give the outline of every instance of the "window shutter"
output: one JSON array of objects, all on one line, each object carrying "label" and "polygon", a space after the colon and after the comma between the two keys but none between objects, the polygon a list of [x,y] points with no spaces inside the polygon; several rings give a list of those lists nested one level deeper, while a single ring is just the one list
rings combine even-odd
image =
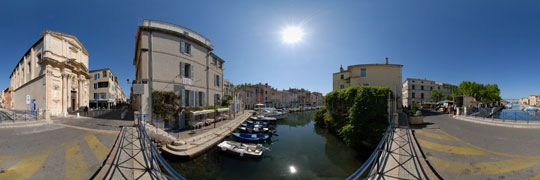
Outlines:
[{"label": "window shutter", "polygon": [[193,79],[194,79],[194,66],[192,65],[190,65],[190,70],[191,70],[190,74],[190,78]]},{"label": "window shutter", "polygon": [[182,107],[186,107],[186,102],[185,104],[186,100],[186,95],[185,90],[182,86],[181,90],[182,96],[181,94],[181,99],[182,103],[181,101]]},{"label": "window shutter", "polygon": [[180,77],[184,77],[185,67],[184,62],[180,62]]},{"label": "window shutter", "polygon": [[197,91],[195,91],[195,106],[197,106],[198,108],[199,104],[199,95],[198,97],[199,92]]},{"label": "window shutter", "polygon": [[217,86],[217,75],[214,75],[214,86]]},{"label": "window shutter", "polygon": [[188,91],[190,92],[189,97],[190,95],[189,100],[190,100],[189,105],[192,106],[194,105],[194,91]]},{"label": "window shutter", "polygon": [[185,53],[185,43],[186,42],[182,41],[181,42],[180,52]]}]

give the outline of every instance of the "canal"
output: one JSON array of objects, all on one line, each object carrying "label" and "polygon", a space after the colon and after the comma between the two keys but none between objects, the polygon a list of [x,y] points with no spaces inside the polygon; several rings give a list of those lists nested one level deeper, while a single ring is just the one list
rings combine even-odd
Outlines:
[{"label": "canal", "polygon": [[500,112],[495,115],[494,118],[496,118],[506,120],[513,120],[532,121],[539,121],[540,119],[540,113],[536,112],[537,111],[531,112],[526,112],[522,110],[520,110],[518,105],[514,105],[511,109],[504,109]]},{"label": "canal", "polygon": [[259,179],[308,179],[312,180],[319,179],[343,179],[347,177],[360,167],[366,155],[360,154],[349,148],[339,139],[324,129],[316,127],[314,125],[313,119],[315,111],[302,111],[288,114],[287,118],[278,121],[276,129],[278,136],[272,136],[272,142],[262,144],[273,149],[270,151],[265,151],[263,159],[252,159],[242,158],[223,153],[217,147],[210,150],[204,154],[188,161],[171,159],[167,160],[173,168],[183,176],[190,180],[222,180]]}]

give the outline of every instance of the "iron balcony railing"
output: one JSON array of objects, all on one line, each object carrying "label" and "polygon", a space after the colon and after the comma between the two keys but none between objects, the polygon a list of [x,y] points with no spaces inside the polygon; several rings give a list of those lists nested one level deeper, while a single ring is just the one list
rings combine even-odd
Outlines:
[{"label": "iron balcony railing", "polygon": [[[394,119],[392,118],[386,130],[384,135],[378,144],[376,148],[369,157],[363,164],[363,165],[345,180],[351,180],[362,179],[362,176],[369,169],[367,175],[363,179],[368,179],[376,177],[382,170],[382,165],[389,154],[388,152],[392,139],[394,135]],[[373,171],[376,170],[376,172]]]},{"label": "iron balcony railing", "polygon": [[183,180],[187,180],[177,172],[166,162],[157,149],[149,136],[146,131],[146,122],[145,122],[147,115],[142,113],[137,119],[137,128],[139,132],[140,136],[140,141],[143,152],[147,158],[145,158],[145,164],[151,171],[150,175],[152,179],[162,179]]}]

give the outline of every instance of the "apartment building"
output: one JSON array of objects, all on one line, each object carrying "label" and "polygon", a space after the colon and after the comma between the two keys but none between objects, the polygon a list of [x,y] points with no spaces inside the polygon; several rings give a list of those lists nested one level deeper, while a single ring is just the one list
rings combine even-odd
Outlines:
[{"label": "apartment building", "polygon": [[81,107],[87,106],[89,102],[88,95],[88,85],[89,81],[88,62],[89,53],[83,45],[75,36],[63,33],[51,31],[43,31],[40,39],[31,46],[21,58],[11,73],[10,77],[10,81],[12,108],[15,110],[32,110],[36,109],[45,110],[53,115],[59,115],[78,110]]},{"label": "apartment building", "polygon": [[134,61],[133,62],[136,68],[136,81],[135,86],[144,88],[144,93],[136,96],[138,109],[142,113],[149,114],[151,112],[151,97],[150,95],[152,91],[172,91],[177,93],[181,98],[180,103],[183,107],[194,106],[217,105],[221,104],[223,93],[224,82],[223,78],[224,60],[212,52],[214,48],[211,43],[207,38],[196,32],[187,28],[178,25],[160,21],[150,20],[145,20],[138,27],[136,38]]},{"label": "apartment building", "polygon": [[433,81],[432,80],[422,79],[408,78],[403,81],[402,86],[402,102],[404,106],[410,107],[414,104],[434,103],[438,100],[431,99],[431,91],[436,90],[441,91],[443,98],[447,95],[452,94],[454,89],[458,87],[451,84]]},{"label": "apartment building", "polygon": [[535,106],[536,106],[540,105],[538,101],[540,101],[540,95],[530,95],[529,98],[528,105]]},{"label": "apartment building", "polygon": [[312,92],[310,98],[311,96],[311,106],[324,106],[324,95],[323,97],[322,93],[316,92]]},{"label": "apartment building", "polygon": [[233,97],[234,96],[234,92],[235,88],[234,84],[231,83],[228,79],[224,79],[223,88],[224,86],[223,91],[223,96],[226,97],[224,96],[229,96]]},{"label": "apartment building", "polygon": [[530,100],[529,98],[520,98],[518,101],[519,104],[524,104],[528,105]]},{"label": "apartment building", "polygon": [[114,107],[119,104],[126,103],[127,100],[125,95],[118,83],[118,79],[108,67],[103,69],[91,70],[89,72],[91,76],[89,87],[90,92],[89,103],[89,108],[101,108],[101,109],[105,108],[110,109],[108,108]]},{"label": "apartment building", "polygon": [[389,64],[387,57],[385,64],[363,64],[348,66],[346,70],[341,67],[339,72],[333,73],[333,90],[343,89],[348,87],[357,85],[368,86],[374,86],[387,87],[391,89],[396,95],[400,96],[402,88],[402,69],[403,65],[395,64]]}]

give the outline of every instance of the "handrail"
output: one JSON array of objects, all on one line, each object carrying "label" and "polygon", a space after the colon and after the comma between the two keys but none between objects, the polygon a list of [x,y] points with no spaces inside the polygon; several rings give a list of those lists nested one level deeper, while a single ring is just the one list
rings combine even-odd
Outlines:
[{"label": "handrail", "polygon": [[140,114],[137,120],[137,126],[141,136],[140,140],[141,146],[143,150],[144,155],[148,158],[147,162],[145,158],[145,162],[150,170],[157,174],[149,173],[153,177],[151,178],[162,179],[187,180],[173,169],[164,159],[161,155],[158,150],[153,143],[146,131],[146,121],[145,123],[142,117],[146,120],[146,115]]},{"label": "handrail", "polygon": [[391,142],[387,142],[391,137],[393,133],[394,124],[394,120],[392,117],[392,119],[386,130],[384,135],[379,142],[377,146],[370,156],[362,165],[362,166],[346,179],[347,180],[355,180],[361,177],[368,168],[370,169],[368,174],[372,174],[372,172],[375,166],[382,164],[377,161],[382,153],[383,149],[383,145],[387,145]]}]

